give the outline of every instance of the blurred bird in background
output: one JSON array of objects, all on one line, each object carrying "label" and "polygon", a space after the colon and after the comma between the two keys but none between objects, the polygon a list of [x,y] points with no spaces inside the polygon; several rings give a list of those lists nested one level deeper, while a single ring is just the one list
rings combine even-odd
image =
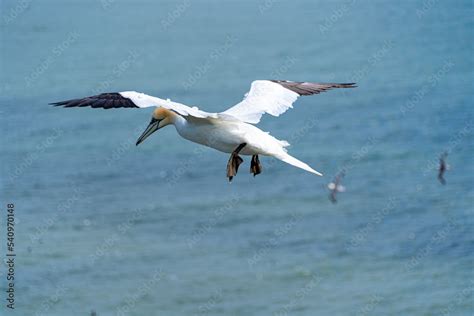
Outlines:
[{"label": "blurred bird in background", "polygon": [[344,186],[340,184],[345,174],[344,170],[337,174],[332,182],[328,184],[328,188],[330,191],[329,197],[330,201],[334,204],[338,202],[337,201],[336,196],[338,192],[345,192],[345,190],[346,190]]},{"label": "blurred bird in background", "polygon": [[439,180],[441,184],[445,185],[446,183],[446,181],[444,177],[444,173],[448,170],[449,170],[449,166],[446,162],[446,161],[448,154],[449,153],[445,152],[440,156],[439,162],[438,175],[438,180]]}]

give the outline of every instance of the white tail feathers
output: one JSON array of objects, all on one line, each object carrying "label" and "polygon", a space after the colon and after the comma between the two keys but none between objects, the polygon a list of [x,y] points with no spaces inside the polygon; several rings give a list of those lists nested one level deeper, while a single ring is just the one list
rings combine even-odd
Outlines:
[{"label": "white tail feathers", "polygon": [[282,147],[286,147],[290,146],[290,143],[285,140],[279,140],[280,143]]},{"label": "white tail feathers", "polygon": [[289,164],[307,171],[315,174],[319,176],[323,176],[321,173],[315,170],[305,163],[287,154],[286,155],[278,156],[277,158]]}]

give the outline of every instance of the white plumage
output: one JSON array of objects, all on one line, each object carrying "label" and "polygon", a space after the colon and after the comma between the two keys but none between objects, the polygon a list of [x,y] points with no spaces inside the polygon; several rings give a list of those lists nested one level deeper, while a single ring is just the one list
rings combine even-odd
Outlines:
[{"label": "white plumage", "polygon": [[[134,91],[128,91],[116,93],[104,93],[96,96],[53,103],[55,105],[67,107],[81,107],[86,106],[106,108],[134,107],[138,108],[157,107],[153,115],[152,122],[139,140],[137,144],[163,126],[173,124],[181,136],[186,139],[218,150],[227,153],[233,153],[240,144],[246,144],[239,153],[246,155],[260,155],[271,156],[297,167],[318,175],[323,175],[304,163],[289,155],[285,147],[289,146],[288,142],[277,139],[253,125],[258,123],[265,112],[276,117],[287,111],[301,95],[317,94],[333,88],[353,88],[354,84],[342,84],[328,83],[324,84],[273,80],[257,80],[252,83],[249,91],[241,102],[223,112],[217,113],[204,112],[196,107],[191,107],[178,103]],[[162,108],[170,111],[166,112],[158,110]]]},{"label": "white plumage", "polygon": [[224,113],[235,117],[242,121],[249,123],[256,124],[260,121],[262,115],[266,113],[277,116],[287,111],[300,95],[274,82],[266,80],[256,80],[251,84],[251,88],[242,101],[236,105],[223,112]]}]

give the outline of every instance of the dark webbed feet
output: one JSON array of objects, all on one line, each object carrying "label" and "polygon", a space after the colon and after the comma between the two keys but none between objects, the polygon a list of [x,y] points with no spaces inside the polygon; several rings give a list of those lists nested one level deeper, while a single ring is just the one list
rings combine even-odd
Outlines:
[{"label": "dark webbed feet", "polygon": [[253,155],[251,161],[250,172],[253,173],[254,177],[262,172],[262,166],[259,160],[258,155]]},{"label": "dark webbed feet", "polygon": [[238,154],[246,145],[246,143],[242,143],[232,152],[227,165],[227,176],[229,180],[229,182],[231,182],[233,178],[237,173],[240,165],[243,161],[243,160]]},{"label": "dark webbed feet", "polygon": [[243,161],[243,159],[239,156],[236,154],[231,154],[231,156],[228,162],[227,167],[227,176],[229,180],[229,182],[231,182],[233,178],[237,173],[240,165]]}]

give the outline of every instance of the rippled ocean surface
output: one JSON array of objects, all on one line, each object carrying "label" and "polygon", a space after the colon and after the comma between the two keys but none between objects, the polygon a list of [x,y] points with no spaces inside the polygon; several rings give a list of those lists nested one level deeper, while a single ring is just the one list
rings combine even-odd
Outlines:
[{"label": "rippled ocean surface", "polygon": [[[1,266],[1,315],[193,315],[472,315],[474,309],[473,158],[473,1],[465,1],[198,1],[6,1],[1,2],[1,214],[0,254],[5,258],[6,203],[15,203],[16,218],[15,313],[5,307],[6,265]],[[248,172],[248,158],[231,185],[224,176],[228,156],[178,138],[173,127],[161,130],[136,148],[134,143],[149,121],[150,110],[119,109],[115,110],[54,108],[47,103],[111,91],[136,90],[218,112],[240,101],[254,79],[264,78],[333,82],[357,82],[359,88],[300,98],[293,109],[280,118],[265,116],[259,127],[292,144],[289,152],[325,174],[321,178],[272,159],[261,158],[264,173],[254,178]],[[343,167],[345,192],[338,194],[338,204],[329,202],[327,185]],[[441,185],[437,179],[438,156],[448,151],[447,185]]]}]

